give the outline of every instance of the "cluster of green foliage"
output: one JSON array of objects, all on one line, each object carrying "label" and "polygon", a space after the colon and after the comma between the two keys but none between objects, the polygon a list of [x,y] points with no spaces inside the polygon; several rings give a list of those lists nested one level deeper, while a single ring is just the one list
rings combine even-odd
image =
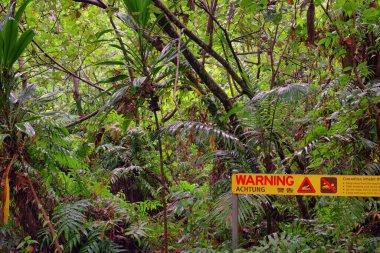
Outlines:
[{"label": "cluster of green foliage", "polygon": [[[0,152],[1,203],[0,252],[223,252],[231,250],[231,172],[276,173],[380,175],[380,1],[368,0],[303,1],[299,0],[78,0],[26,1],[4,0],[0,3]],[[380,248],[380,203],[378,198],[306,197],[240,195],[239,200],[239,252],[377,252]]]}]

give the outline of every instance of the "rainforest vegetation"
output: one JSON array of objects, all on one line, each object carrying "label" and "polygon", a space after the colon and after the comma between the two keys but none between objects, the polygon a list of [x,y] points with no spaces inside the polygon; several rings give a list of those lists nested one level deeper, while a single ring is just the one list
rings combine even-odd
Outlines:
[{"label": "rainforest vegetation", "polygon": [[[380,0],[37,0],[0,0],[0,159],[1,199],[0,252],[231,252],[232,243],[231,228],[231,174],[234,169],[244,173],[331,175],[380,175]],[[380,202],[378,197],[285,196],[244,194],[238,196],[239,252],[380,252]]]}]

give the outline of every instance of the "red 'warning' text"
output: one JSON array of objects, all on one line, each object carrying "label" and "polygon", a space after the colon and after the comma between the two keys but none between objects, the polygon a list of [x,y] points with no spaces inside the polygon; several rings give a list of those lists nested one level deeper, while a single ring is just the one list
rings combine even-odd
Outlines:
[{"label": "red 'warning' text", "polygon": [[236,174],[236,179],[237,185],[258,185],[267,186],[265,185],[272,186],[280,186],[278,185],[287,186],[292,186],[294,183],[293,176],[285,176],[273,175],[269,176],[265,175],[266,176],[260,175],[250,175],[238,174],[237,176]]}]

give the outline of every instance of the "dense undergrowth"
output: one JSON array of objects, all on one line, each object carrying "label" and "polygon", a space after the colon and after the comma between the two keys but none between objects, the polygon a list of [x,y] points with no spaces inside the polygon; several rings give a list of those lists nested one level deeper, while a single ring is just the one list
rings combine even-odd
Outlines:
[{"label": "dense undergrowth", "polygon": [[[377,1],[301,1],[193,0],[161,1],[157,0],[89,1],[1,1],[0,48],[0,148],[1,201],[0,252],[231,252],[231,170],[254,173],[357,175],[380,175],[380,157],[380,13]],[[380,202],[378,198],[344,197],[308,197],[239,195],[239,252],[378,252],[380,248]]]}]

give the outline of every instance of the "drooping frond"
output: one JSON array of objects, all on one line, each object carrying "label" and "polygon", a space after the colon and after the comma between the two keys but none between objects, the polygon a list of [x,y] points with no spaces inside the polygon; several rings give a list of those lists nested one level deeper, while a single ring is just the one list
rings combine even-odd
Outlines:
[{"label": "drooping frond", "polygon": [[112,185],[122,178],[126,178],[130,176],[133,173],[138,173],[143,170],[143,168],[139,166],[138,166],[131,165],[131,166],[117,168],[112,171],[112,175],[110,181]]},{"label": "drooping frond", "polygon": [[296,101],[300,99],[307,94],[309,88],[307,84],[300,84],[294,83],[292,84],[288,84],[282,87],[279,87],[268,91],[264,91],[260,92],[254,97],[250,100],[254,103],[259,102],[267,98],[272,99],[278,99],[284,102],[290,103]]},{"label": "drooping frond", "polygon": [[166,134],[171,133],[173,136],[178,134],[183,135],[192,133],[192,134],[201,139],[208,140],[212,135],[214,139],[224,140],[223,141],[227,147],[227,148],[231,148],[242,149],[244,144],[236,137],[230,134],[219,129],[213,125],[208,125],[203,123],[197,122],[179,122],[168,126],[161,129],[162,133]]},{"label": "drooping frond", "polygon": [[152,183],[155,178],[154,173],[142,167],[134,165],[129,165],[131,166],[117,168],[112,171],[112,175],[109,182],[113,185],[117,184],[121,180],[128,180],[134,183],[131,188],[137,191],[144,192],[153,196],[155,195],[156,191],[154,186]]}]

